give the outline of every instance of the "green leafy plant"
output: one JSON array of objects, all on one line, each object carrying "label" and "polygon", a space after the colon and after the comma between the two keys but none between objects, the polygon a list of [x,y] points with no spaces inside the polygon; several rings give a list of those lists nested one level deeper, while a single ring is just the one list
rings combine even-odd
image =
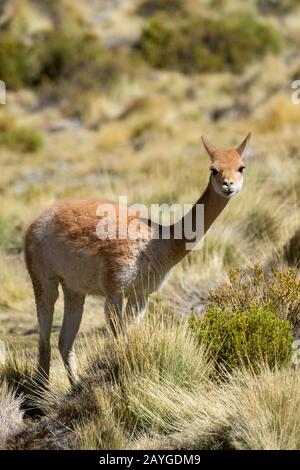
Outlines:
[{"label": "green leafy plant", "polygon": [[270,307],[261,308],[254,304],[251,304],[246,311],[239,310],[231,311],[226,310],[226,304],[222,306],[213,305],[207,310],[205,317],[192,317],[190,320],[190,326],[197,336],[200,342],[207,344],[211,355],[215,359],[216,370],[219,371],[225,368],[230,370],[243,365],[250,366],[254,369],[263,361],[267,362],[270,367],[286,365],[291,360],[291,351],[293,338],[291,329],[291,325],[289,321],[279,319],[274,313]]}]

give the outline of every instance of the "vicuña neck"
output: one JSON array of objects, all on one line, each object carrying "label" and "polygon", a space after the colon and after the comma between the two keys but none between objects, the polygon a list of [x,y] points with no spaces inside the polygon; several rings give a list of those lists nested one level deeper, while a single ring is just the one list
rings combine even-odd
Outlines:
[{"label": "vicu\u00f1a neck", "polygon": [[[215,192],[210,181],[207,188],[192,208],[181,220],[170,226],[170,239],[164,241],[168,259],[171,265],[175,265],[191,251],[191,244],[197,241],[197,244],[208,230],[215,220],[227,205],[228,200]],[[203,219],[201,216],[201,208],[199,212],[199,207],[203,207]],[[195,233],[195,240],[191,239],[191,233]]]}]

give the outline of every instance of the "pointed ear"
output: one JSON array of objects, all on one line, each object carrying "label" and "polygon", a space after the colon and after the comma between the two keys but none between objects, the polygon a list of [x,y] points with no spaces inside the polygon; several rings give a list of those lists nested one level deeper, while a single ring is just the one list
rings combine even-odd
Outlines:
[{"label": "pointed ear", "polygon": [[250,131],[245,139],[236,150],[239,154],[241,156],[242,156],[246,149],[251,136],[251,132]]},{"label": "pointed ear", "polygon": [[204,146],[207,152],[212,160],[214,159],[215,153],[217,149],[209,143],[205,137],[203,135],[201,138]]}]

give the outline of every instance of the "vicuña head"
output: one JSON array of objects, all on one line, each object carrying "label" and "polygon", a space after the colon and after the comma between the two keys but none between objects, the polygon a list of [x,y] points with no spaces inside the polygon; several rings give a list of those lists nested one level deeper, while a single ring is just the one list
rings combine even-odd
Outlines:
[{"label": "vicu\u00f1a head", "polygon": [[243,172],[245,169],[245,164],[242,158],[250,138],[250,132],[240,146],[235,149],[231,149],[227,150],[217,149],[209,143],[205,137],[202,137],[203,143],[211,159],[212,163],[210,168],[211,172],[211,176],[210,180],[213,188],[218,194],[226,198],[230,198],[241,190],[243,185]]},{"label": "vicu\u00f1a head", "polygon": [[[28,228],[25,239],[25,255],[27,267],[32,280],[36,304],[40,335],[39,342],[39,371],[47,380],[50,366],[50,339],[54,308],[58,295],[58,287],[61,283],[64,296],[64,317],[59,339],[59,349],[71,382],[75,383],[77,379],[75,354],[73,344],[79,328],[83,312],[85,298],[87,294],[101,295],[105,297],[105,313],[108,321],[115,332],[128,319],[133,317],[141,318],[147,304],[148,296],[159,288],[170,271],[189,251],[187,244],[188,238],[184,232],[180,238],[175,236],[180,224],[185,227],[185,222],[192,223],[193,228],[197,226],[195,238],[199,241],[226,206],[230,198],[241,189],[243,181],[242,173],[245,167],[242,157],[250,137],[250,133],[236,150],[217,150],[203,138],[203,142],[212,160],[210,177],[207,187],[192,208],[182,219],[168,227],[170,234],[169,238],[157,237],[166,228],[146,218],[134,217],[138,222],[138,234],[136,238],[130,236],[127,230],[128,224],[132,219],[126,208],[115,205],[115,211],[106,224],[99,225],[99,207],[107,203],[100,200],[76,200],[62,201],[55,204],[38,217]],[[114,236],[108,239],[100,230],[107,225],[117,225],[119,232],[124,234],[124,223],[126,227],[125,237]],[[198,227],[196,220],[200,203],[204,210],[204,226]],[[128,302],[123,313],[124,299]]]}]

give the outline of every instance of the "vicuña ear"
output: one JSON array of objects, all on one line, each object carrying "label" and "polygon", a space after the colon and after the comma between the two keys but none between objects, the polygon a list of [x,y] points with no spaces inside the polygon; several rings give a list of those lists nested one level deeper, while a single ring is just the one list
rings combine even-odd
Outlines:
[{"label": "vicu\u00f1a ear", "polygon": [[207,152],[211,158],[213,161],[214,159],[215,153],[217,149],[209,143],[205,137],[203,135],[201,138],[204,146]]},{"label": "vicu\u00f1a ear", "polygon": [[239,154],[241,157],[245,151],[251,136],[251,132],[250,131],[245,139],[236,150]]}]

